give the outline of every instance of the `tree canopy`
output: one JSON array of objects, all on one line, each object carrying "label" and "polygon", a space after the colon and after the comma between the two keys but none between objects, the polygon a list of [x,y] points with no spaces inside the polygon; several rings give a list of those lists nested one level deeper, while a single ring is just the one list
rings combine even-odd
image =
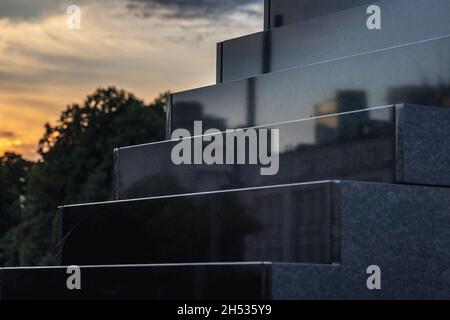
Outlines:
[{"label": "tree canopy", "polygon": [[0,266],[21,266],[53,264],[56,253],[52,249],[56,248],[58,239],[58,218],[57,209],[58,205],[110,200],[112,196],[113,174],[113,148],[162,140],[165,132],[165,109],[168,93],[161,94],[155,101],[148,105],[130,93],[113,87],[97,89],[94,93],[88,96],[82,104],[74,104],[67,107],[55,125],[45,124],[45,133],[40,140],[38,151],[42,160],[31,164],[15,154],[6,154],[0,161]]}]

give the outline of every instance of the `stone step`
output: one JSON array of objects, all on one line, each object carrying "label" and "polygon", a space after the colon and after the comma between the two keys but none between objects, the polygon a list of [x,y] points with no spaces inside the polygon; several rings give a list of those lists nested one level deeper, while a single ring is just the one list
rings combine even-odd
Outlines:
[{"label": "stone step", "polygon": [[135,200],[68,206],[61,207],[61,246],[58,250],[61,254],[60,265],[94,265],[117,264],[239,262],[266,261],[332,263],[336,258],[336,243],[333,237],[334,219],[330,216],[331,198],[331,182],[320,182],[234,190],[230,191],[159,197]]},{"label": "stone step", "polygon": [[[386,212],[394,216],[399,211],[398,217],[384,217],[381,219],[399,219],[405,223],[403,232],[412,232],[407,225],[418,228],[421,220],[428,219],[432,222],[440,221],[444,227],[450,223],[448,207],[450,189],[433,187],[411,187],[407,185],[396,185],[359,182],[327,181],[218,192],[142,199],[62,207],[60,265],[93,265],[116,264],[242,262],[262,261],[296,263],[332,264],[341,262],[342,237],[347,237],[353,233],[343,232],[339,209],[341,205],[355,204],[352,199],[345,201],[339,196],[343,186],[354,186],[353,191],[358,188],[371,190],[372,186],[385,186],[386,193],[381,192],[365,199],[355,195],[362,206],[366,205],[370,210],[360,209],[353,213],[356,218],[365,213],[369,215],[373,205],[365,203],[374,197],[380,207],[385,207],[384,200],[390,205]],[[439,192],[439,202],[429,198],[430,203],[424,203],[424,199],[416,193],[414,198],[405,198],[403,202],[389,203],[390,190],[418,190]],[[439,225],[432,225],[426,232],[429,237],[433,227],[440,229]],[[379,228],[380,238],[389,231]],[[361,226],[353,232],[366,232]],[[407,215],[406,209],[412,211],[410,219]],[[385,241],[374,237],[372,241]]]},{"label": "stone step", "polygon": [[[332,101],[317,106],[315,112],[316,118],[288,122],[256,128],[255,132],[260,133],[264,130],[279,129],[278,157],[273,157],[270,165],[252,164],[211,164],[194,164],[195,145],[206,145],[211,142],[203,142],[205,136],[184,139],[191,154],[190,164],[177,165],[172,158],[172,151],[181,143],[177,140],[115,149],[115,199],[128,199],[185,193],[192,193],[312,181],[335,179],[347,179],[384,182],[450,186],[450,155],[448,148],[450,137],[448,130],[450,126],[450,109],[445,108],[410,105],[398,105],[362,110],[343,114],[320,116],[332,110],[339,110],[344,108]],[[222,151],[222,161],[225,163],[227,134],[221,133],[212,136]],[[274,175],[262,175],[262,169],[271,166]],[[349,93],[342,92],[342,96],[349,95],[357,96],[359,92]],[[248,145],[240,150],[249,153],[250,149]],[[199,149],[201,158],[203,149]]]},{"label": "stone step", "polygon": [[169,100],[168,133],[181,127],[192,132],[194,121],[202,120],[204,129],[214,128],[221,130],[241,128],[293,120],[314,116],[319,105],[337,105],[342,109],[329,108],[329,114],[405,102],[417,104],[444,106],[450,106],[450,86],[448,72],[450,68],[450,36],[448,37],[392,48],[339,60],[268,74],[245,80],[234,81],[174,94]]},{"label": "stone step", "polygon": [[278,27],[295,22],[299,20],[327,14],[349,8],[364,5],[372,4],[377,2],[377,0],[328,0],[265,0],[265,9],[264,26],[266,30],[272,28]]},{"label": "stone step", "polygon": [[169,265],[85,266],[80,267],[81,290],[69,290],[66,285],[68,277],[72,274],[67,274],[67,267],[17,268],[10,268],[0,269],[0,274],[3,273],[3,282],[0,276],[0,299],[11,300],[98,299],[113,299],[184,300],[197,299],[201,300],[230,299],[270,299],[270,263],[250,263],[248,264],[179,264]]},{"label": "stone step", "polygon": [[[299,21],[286,26],[218,43],[217,82],[223,82],[248,78],[267,73],[274,72],[347,57],[433,38],[450,35],[450,26],[447,22],[450,15],[450,2],[446,0],[384,0],[375,3],[381,8],[382,16],[382,30],[369,30],[366,25],[368,17],[367,6],[358,7],[311,19]],[[339,5],[343,1],[331,1]],[[293,1],[301,5],[301,2]]]},{"label": "stone step", "polygon": [[[286,206],[290,206],[296,217],[300,218],[307,211],[295,209],[294,203],[309,198],[311,220],[316,207],[322,207],[337,227],[332,233],[338,254],[333,264],[261,263],[146,265],[128,266],[81,266],[81,291],[68,291],[66,285],[68,275],[65,268],[10,268],[0,269],[0,291],[3,299],[87,299],[91,298],[188,299],[423,299],[450,299],[450,273],[450,252],[448,248],[450,244],[450,189],[431,187],[345,181],[330,182],[329,198],[332,203],[326,210],[323,206],[324,197],[297,193],[288,199],[273,199],[272,206],[278,209],[278,221],[284,221]],[[81,229],[92,223],[91,232],[97,231],[99,241],[103,236],[111,240],[110,246],[115,246],[118,253],[130,243],[126,222],[123,233],[111,228],[105,214],[105,224],[98,224],[96,219],[80,222]],[[379,269],[380,290],[368,290],[367,283],[376,265]],[[101,248],[88,232],[90,241],[77,249],[89,252]],[[136,212],[128,211],[121,214],[124,222],[135,219]],[[291,226],[305,231],[305,221],[301,219]],[[269,201],[257,203],[257,209],[266,207]],[[104,249],[108,250],[107,241],[102,241]],[[115,224],[114,211],[109,214]],[[90,212],[91,217],[103,212]],[[231,210],[226,213],[232,216],[235,211]],[[182,224],[179,219],[170,221]],[[146,215],[157,215],[149,211]],[[370,280],[368,284],[378,284]],[[260,211],[259,216],[267,215]],[[190,215],[188,210],[182,214]],[[283,233],[288,238],[290,233]],[[158,242],[163,247],[165,242]],[[138,243],[141,248],[145,245]]]}]

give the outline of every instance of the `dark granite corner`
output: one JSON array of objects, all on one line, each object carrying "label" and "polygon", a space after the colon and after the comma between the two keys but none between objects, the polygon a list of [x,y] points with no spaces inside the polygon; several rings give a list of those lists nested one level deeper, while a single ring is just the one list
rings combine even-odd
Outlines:
[{"label": "dark granite corner", "polygon": [[430,108],[416,105],[405,104],[400,106],[397,115],[397,137],[398,141],[397,146],[397,182],[403,183],[450,186],[450,110],[437,107]]},{"label": "dark granite corner", "polygon": [[[333,185],[339,197],[339,204],[341,231],[341,264],[331,266],[313,265],[277,264],[273,266],[273,298],[278,299],[450,299],[450,273],[450,250],[450,189],[442,188],[342,181]],[[366,281],[369,276],[366,271],[370,265],[378,265],[381,269],[381,278],[382,290],[367,290]]]}]

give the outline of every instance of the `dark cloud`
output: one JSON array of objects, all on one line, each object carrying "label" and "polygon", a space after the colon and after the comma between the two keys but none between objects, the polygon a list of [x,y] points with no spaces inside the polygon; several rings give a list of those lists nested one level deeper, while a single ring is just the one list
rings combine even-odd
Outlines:
[{"label": "dark cloud", "polygon": [[[54,14],[66,13],[67,7],[70,5],[83,5],[93,3],[103,2],[105,3],[111,0],[0,0],[0,18],[6,18],[13,21],[28,20],[34,20]],[[125,1],[129,0],[122,0]]]},{"label": "dark cloud", "polygon": [[[144,17],[150,17],[156,14],[157,9],[168,9],[166,16],[172,18],[188,18],[188,19],[205,17],[208,18],[213,18],[242,8],[243,6],[255,3],[262,3],[262,0],[128,0],[128,8]],[[247,9],[245,9],[246,13],[251,15],[260,13]]]},{"label": "dark cloud", "polygon": [[37,1],[29,0],[0,0],[0,18],[8,18],[12,20],[21,20],[38,18],[46,15],[51,12],[53,12],[59,8],[59,0],[41,0]]},{"label": "dark cloud", "polygon": [[[161,14],[159,9],[165,9],[165,16],[172,18],[183,18],[216,17],[230,12],[239,9],[245,10],[247,14],[260,14],[248,9],[243,9],[242,7],[249,4],[258,3],[262,4],[263,0],[120,0],[126,3],[129,10],[141,17],[149,17]],[[86,4],[101,3],[107,3],[111,0],[0,0],[0,18],[7,18],[11,20],[27,20],[38,19],[52,14],[64,12],[68,5],[74,4],[82,6]]]},{"label": "dark cloud", "polygon": [[15,133],[10,131],[0,131],[0,138],[7,138],[9,139],[17,137]]}]

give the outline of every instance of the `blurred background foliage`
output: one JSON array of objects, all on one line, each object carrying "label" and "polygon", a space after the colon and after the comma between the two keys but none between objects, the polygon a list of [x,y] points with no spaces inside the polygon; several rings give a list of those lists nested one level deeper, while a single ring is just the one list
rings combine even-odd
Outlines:
[{"label": "blurred background foliage", "polygon": [[75,104],[68,106],[54,126],[45,124],[45,133],[39,142],[38,152],[41,159],[37,162],[26,161],[19,154],[7,153],[0,158],[0,266],[31,266],[55,264],[56,249],[58,241],[58,214],[57,207],[60,205],[111,200],[113,180],[113,148],[163,140],[165,133],[165,114],[168,92],[162,94],[151,103],[146,104],[131,93],[112,87],[98,89],[86,98],[83,104]]}]

